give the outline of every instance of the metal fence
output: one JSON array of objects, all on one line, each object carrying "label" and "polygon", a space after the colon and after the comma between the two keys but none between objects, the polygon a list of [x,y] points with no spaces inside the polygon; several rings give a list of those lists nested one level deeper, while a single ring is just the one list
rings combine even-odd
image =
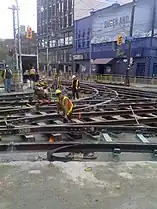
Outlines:
[{"label": "metal fence", "polygon": [[[91,82],[98,81],[106,83],[124,83],[125,79],[125,74],[124,76],[116,75],[103,74],[103,75],[98,74],[96,75],[91,75],[91,76],[84,74],[76,74],[76,76],[80,79],[78,80]],[[157,77],[150,78],[148,77],[130,77],[129,79],[131,84],[135,84],[152,85],[157,85]],[[64,73],[60,76],[64,79],[70,80],[72,76],[72,74],[64,74]]]},{"label": "metal fence", "polygon": [[[125,75],[119,75],[103,74],[94,74],[89,76],[88,74],[76,74],[78,73],[74,74],[79,78],[80,81],[93,82],[97,81],[107,83],[117,83],[121,84],[125,82]],[[150,78],[148,77],[130,77],[129,76],[130,84],[136,85],[134,84],[149,85],[157,85],[157,77]],[[64,73],[60,72],[60,74],[61,80],[66,80],[64,79],[71,81],[73,73]],[[47,77],[47,73],[46,76],[45,73],[41,73],[41,76],[45,76]],[[53,73],[52,76],[49,77],[50,79],[54,77]]]}]

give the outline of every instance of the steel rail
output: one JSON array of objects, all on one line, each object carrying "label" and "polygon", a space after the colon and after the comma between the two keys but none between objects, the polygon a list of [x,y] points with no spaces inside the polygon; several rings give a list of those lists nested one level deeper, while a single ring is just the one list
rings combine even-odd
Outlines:
[{"label": "steel rail", "polygon": [[[84,159],[84,153],[86,157],[86,154],[93,152],[91,153],[98,152],[111,152],[117,156],[123,152],[125,153],[129,152],[134,153],[151,153],[155,155],[153,156],[156,156],[157,150],[157,143],[153,144],[152,143],[150,144],[132,143],[114,143],[96,144],[85,144],[77,143],[79,144],[70,145],[66,145],[62,147],[57,148],[52,150],[48,150],[47,155],[48,162],[49,161],[68,161],[75,160],[75,156],[73,157],[68,157],[56,156],[53,154],[58,153],[63,153],[67,152],[74,153],[79,153],[83,154],[81,157],[76,157],[76,160],[79,161]],[[94,159],[92,158],[91,158],[92,160]]]},{"label": "steel rail", "polygon": [[[125,133],[129,132],[134,133],[138,132],[143,133],[153,133],[157,134],[157,128],[155,127],[145,127],[144,125],[138,126],[132,125],[134,126],[126,126],[127,124],[126,122],[125,125],[109,125],[103,124],[105,125],[93,123],[93,125],[92,126],[88,124],[71,124],[51,125],[30,126],[29,125],[25,126],[16,126],[10,125],[6,127],[7,126],[0,126],[0,135],[4,136],[5,135],[22,135],[34,133],[48,134],[57,133],[61,133],[59,134],[66,133],[79,133],[79,134],[84,132],[91,133],[105,131],[112,131]],[[147,121],[149,121],[148,118]],[[157,117],[156,120],[157,122]]]},{"label": "steel rail", "polygon": [[[7,101],[7,102],[15,100],[14,101],[26,100],[29,100],[31,96],[20,96],[22,97],[16,96],[17,97],[14,96],[12,97],[3,97],[1,98],[0,96],[0,102]],[[32,96],[33,98],[33,95]]]},{"label": "steel rail", "polygon": [[119,96],[122,91],[122,94],[127,93],[129,93],[129,95],[133,95],[134,93],[137,94],[139,93],[139,95],[137,95],[137,96],[153,98],[153,97],[157,97],[157,92],[151,91],[150,90],[138,89],[134,87],[131,87],[110,85],[102,83],[88,83],[89,86],[94,87],[100,89],[102,89],[102,86],[104,86],[111,89],[116,90],[119,94]]},{"label": "steel rail", "polygon": [[17,113],[21,113],[30,112],[32,110],[34,110],[32,109],[36,107],[21,107],[23,108],[18,108],[8,109],[0,110],[0,116],[3,116],[1,115],[5,116]]},{"label": "steel rail", "polygon": [[[54,104],[50,104],[46,105],[45,104],[37,106],[25,107],[18,106],[12,107],[13,106],[7,107],[8,106],[0,107],[0,116],[3,116],[11,114],[22,113],[26,111],[26,112],[30,110],[30,111],[36,109],[36,111],[38,111],[51,112],[56,111],[56,104],[52,103]],[[140,107],[149,107],[153,106],[156,107],[157,105],[156,101],[152,101],[152,100],[144,102],[143,103],[141,99],[141,102],[133,103],[128,103],[128,100],[124,100],[127,102],[125,103],[119,103],[125,101],[121,101],[120,100],[118,104],[118,100],[116,101],[111,102],[113,103],[99,105],[99,108],[110,109],[115,108],[119,109],[120,108],[126,108],[130,106],[131,104],[131,106],[136,108],[137,106]],[[83,109],[84,111],[84,107],[87,107],[88,101],[86,105],[84,100],[83,104],[77,104],[77,101],[74,101],[74,111],[76,112],[80,112],[80,107],[82,111]],[[91,104],[95,104],[95,101],[93,100],[91,100]],[[93,108],[93,107],[91,108],[92,110]],[[21,117],[20,114],[19,117]],[[90,105],[89,108],[90,109]]]},{"label": "steel rail", "polygon": [[[148,102],[132,103],[116,103],[113,101],[112,103],[104,104],[97,106],[100,108],[108,109],[117,108],[117,109],[120,108],[126,108],[130,106],[130,105],[134,107],[147,107],[152,106],[156,107],[157,105],[157,104],[154,100],[154,102],[149,102],[148,100]],[[48,112],[52,110],[52,109],[51,105],[42,105],[44,106],[40,106],[36,109],[39,111],[41,111]],[[85,109],[83,108],[87,106],[87,104],[82,104],[84,105],[80,105],[74,106],[75,112],[80,112],[80,110],[82,111]],[[93,107],[91,107],[91,109],[96,109]],[[88,106],[88,110],[89,108],[90,110],[90,106]]]},{"label": "steel rail", "polygon": [[74,142],[50,143],[16,143],[10,142],[12,143],[8,143],[0,144],[0,152],[14,151],[18,153],[18,152],[25,151],[48,151],[49,153],[48,155],[50,156],[55,153],[74,152],[82,152],[86,153],[93,152],[114,152],[116,153],[117,148],[120,155],[121,152],[144,153],[156,153],[157,149],[157,143],[150,143],[146,144],[142,143],[105,143],[101,144],[87,143]]},{"label": "steel rail", "polygon": [[33,94],[33,91],[27,91],[29,92],[22,91],[24,92],[15,92],[9,93],[5,94],[7,93],[2,93],[0,94],[0,98],[6,97],[10,98],[9,97],[24,96],[31,95]]},{"label": "steel rail", "polygon": [[[22,106],[27,105],[29,102],[29,100],[27,100],[24,98],[20,100],[16,100],[16,95],[13,96],[12,94],[11,97],[13,101],[11,102],[9,98],[9,100],[5,98],[6,99],[0,99],[1,100],[2,100],[0,104],[0,106],[5,106],[9,105],[10,107],[10,105],[15,106],[19,106],[17,105]],[[100,92],[96,89],[92,87],[87,86],[86,92],[87,90],[92,93],[91,94],[90,96],[83,97],[85,98],[81,98],[77,101],[80,102],[83,100],[86,100],[95,98],[99,93]],[[37,102],[38,101],[33,101],[32,100],[31,105],[35,105]],[[51,103],[50,101],[50,104],[54,104],[55,102],[56,101],[52,101]],[[17,101],[14,101],[15,100]]]},{"label": "steel rail", "polygon": [[[0,124],[5,124],[6,120],[9,124],[19,124],[20,122],[21,126],[24,122],[24,124],[33,123],[37,122],[42,121],[56,120],[61,119],[61,116],[55,113],[50,113],[52,114],[38,115],[34,115],[26,117],[21,117],[13,119],[14,118],[7,120],[7,117],[4,122],[4,120],[0,120]],[[132,116],[132,111],[130,110],[117,110],[115,111],[101,111],[83,112],[75,113],[74,111],[73,116],[75,118],[84,119],[92,117],[103,117],[120,115],[121,116],[129,115],[131,114]],[[135,109],[133,110],[135,114],[141,115],[151,113],[156,113],[157,115],[157,108],[150,108],[148,109]]]}]

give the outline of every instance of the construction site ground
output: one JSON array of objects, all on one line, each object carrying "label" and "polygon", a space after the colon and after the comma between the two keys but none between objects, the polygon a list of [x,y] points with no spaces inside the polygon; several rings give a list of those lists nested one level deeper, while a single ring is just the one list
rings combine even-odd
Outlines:
[{"label": "construction site ground", "polygon": [[21,162],[1,163],[0,166],[0,209],[67,209],[93,209],[97,208],[102,209],[157,209],[157,198],[156,200],[157,192],[157,166],[156,162],[109,162],[111,163],[103,162],[68,162],[70,163],[57,162],[49,163],[45,161],[37,162],[19,161]]},{"label": "construction site ground", "polygon": [[[157,163],[149,160],[151,160],[150,155],[139,155],[134,158],[132,154],[123,156],[121,160],[117,162],[113,162],[112,153],[108,156],[103,154],[98,161],[100,162],[70,162],[66,163],[60,162],[56,162],[50,163],[42,160],[47,157],[36,153],[28,153],[26,157],[24,154],[17,154],[13,152],[8,154],[0,154],[0,209],[98,209],[157,209]],[[140,87],[144,89],[150,89],[150,87],[145,85],[136,85],[136,87]],[[151,89],[155,91],[157,86],[152,86]],[[142,160],[140,162],[136,160]]]}]

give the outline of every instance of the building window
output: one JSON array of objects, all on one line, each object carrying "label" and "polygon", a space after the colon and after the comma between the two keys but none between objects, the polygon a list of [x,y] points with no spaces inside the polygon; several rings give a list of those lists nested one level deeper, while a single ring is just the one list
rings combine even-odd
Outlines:
[{"label": "building window", "polygon": [[41,12],[44,12],[44,8],[43,5],[40,9]]},{"label": "building window", "polygon": [[69,15],[69,20],[68,23],[69,21],[69,26],[72,26],[72,15],[73,14]]},{"label": "building window", "polygon": [[53,47],[53,42],[51,41],[49,41],[49,47]]},{"label": "building window", "polygon": [[65,45],[68,45],[69,39],[69,37],[65,37]]},{"label": "building window", "polygon": [[64,57],[64,55],[62,54],[60,54],[60,60],[63,61]]},{"label": "building window", "polygon": [[67,16],[65,16],[64,19],[64,27],[67,27]]},{"label": "building window", "polygon": [[66,61],[66,50],[63,51],[63,56],[64,58],[63,59],[65,63]]},{"label": "building window", "polygon": [[72,61],[72,54],[69,54],[69,61]]},{"label": "building window", "polygon": [[58,46],[63,46],[64,44],[64,39],[62,38],[61,37],[58,41]]},{"label": "building window", "polygon": [[84,28],[82,35],[82,46],[84,49],[85,45],[85,30]]},{"label": "building window", "polygon": [[72,44],[73,44],[73,37],[71,36],[69,36],[69,45]]},{"label": "building window", "polygon": [[79,29],[78,38],[78,42],[77,40],[78,44],[78,48],[81,48],[81,31]]},{"label": "building window", "polygon": [[45,43],[43,38],[41,45],[42,45],[42,49],[43,48],[45,47]]},{"label": "building window", "polygon": [[87,37],[87,47],[89,47],[90,43],[90,28],[88,28]]},{"label": "building window", "polygon": [[62,0],[61,5],[61,10],[63,14],[64,9],[64,5]]}]

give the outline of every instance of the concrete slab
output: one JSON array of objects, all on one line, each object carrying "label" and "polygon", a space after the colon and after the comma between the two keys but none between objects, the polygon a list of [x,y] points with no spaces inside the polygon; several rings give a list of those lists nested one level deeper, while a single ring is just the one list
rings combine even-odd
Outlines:
[{"label": "concrete slab", "polygon": [[90,162],[86,163],[80,162],[72,162],[66,163],[56,162],[52,163],[44,162],[14,162],[6,164],[0,164],[0,209],[53,209],[51,208],[59,209],[97,209],[95,208],[104,209],[157,209],[157,198],[156,200],[157,192],[157,163],[149,162],[142,162],[118,163],[114,162],[110,163],[98,162]]}]

